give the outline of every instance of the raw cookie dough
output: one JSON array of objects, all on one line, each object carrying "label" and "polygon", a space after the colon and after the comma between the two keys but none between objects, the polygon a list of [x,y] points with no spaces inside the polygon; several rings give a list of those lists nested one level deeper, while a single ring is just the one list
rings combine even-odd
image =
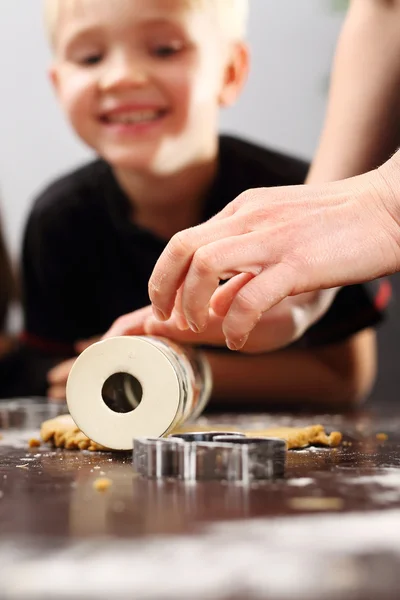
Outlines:
[{"label": "raw cookie dough", "polygon": [[67,414],[43,422],[41,426],[40,435],[44,442],[50,442],[56,447],[64,448],[73,450],[75,449],[95,451],[106,451],[106,448],[89,439],[75,424],[71,416]]},{"label": "raw cookie dough", "polygon": [[[287,444],[287,449],[299,449],[307,447],[311,445],[320,445],[332,447],[338,446],[342,440],[342,434],[339,432],[333,432],[328,435],[322,425],[312,425],[305,427],[279,427],[257,430],[241,430],[246,436],[255,437],[266,437],[277,438],[285,440]],[[207,431],[222,431],[220,432],[238,431],[238,429],[231,426],[221,426],[219,425],[205,426],[184,425],[186,426],[179,428],[179,432]]]},{"label": "raw cookie dough", "polygon": [[[338,432],[326,433],[322,425],[312,425],[304,428],[290,427],[280,427],[261,430],[246,430],[242,431],[248,436],[257,437],[273,437],[282,439],[286,441],[288,449],[298,449],[317,444],[332,447],[338,446],[342,439],[342,434]],[[106,451],[106,448],[89,439],[75,424],[70,415],[63,415],[47,421],[42,424],[40,433],[44,442],[51,442],[57,447],[63,447],[67,449],[77,449],[95,451]],[[204,426],[186,425],[178,429],[175,433],[180,432],[222,431],[238,431],[233,426],[222,426],[216,425]]]}]

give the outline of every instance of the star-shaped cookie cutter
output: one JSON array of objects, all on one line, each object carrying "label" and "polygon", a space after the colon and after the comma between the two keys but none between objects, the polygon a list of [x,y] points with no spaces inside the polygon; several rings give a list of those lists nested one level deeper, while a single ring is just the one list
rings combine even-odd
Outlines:
[{"label": "star-shaped cookie cutter", "polygon": [[268,480],[283,477],[285,472],[286,452],[286,443],[282,439],[261,437],[248,437],[240,433],[215,432],[173,434],[166,438],[138,438],[134,440],[133,463],[135,470],[142,476],[150,479],[173,478],[188,482],[203,480],[223,480],[245,484],[254,480]]}]

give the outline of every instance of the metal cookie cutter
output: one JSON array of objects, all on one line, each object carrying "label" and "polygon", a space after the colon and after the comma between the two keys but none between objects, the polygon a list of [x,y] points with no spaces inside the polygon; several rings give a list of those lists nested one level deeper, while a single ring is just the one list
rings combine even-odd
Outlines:
[{"label": "metal cookie cutter", "polygon": [[245,434],[237,432],[227,432],[210,431],[206,432],[190,432],[186,433],[170,434],[167,439],[174,440],[178,439],[187,442],[212,442],[216,437],[221,438],[230,437],[234,436],[236,438],[246,438]]},{"label": "metal cookie cutter", "polygon": [[280,478],[284,476],[285,472],[286,454],[286,441],[277,438],[249,437],[240,437],[232,435],[233,436],[215,437],[214,442],[219,444],[234,446],[230,454],[228,479],[238,482],[246,483],[252,480],[260,480]]},{"label": "metal cookie cutter", "polygon": [[[223,436],[228,435],[223,432],[213,431],[215,432],[178,434],[164,438],[140,438],[134,439],[133,448],[133,465],[136,471],[141,475],[148,478],[155,479],[167,477],[178,477],[182,479],[186,479],[185,474],[189,469],[189,465],[191,461],[190,457],[193,451],[192,443],[196,444],[202,442],[211,441],[217,436]],[[243,434],[238,433],[233,435],[239,436]]]},{"label": "metal cookie cutter", "polygon": [[214,432],[190,433],[173,435],[167,438],[142,438],[134,440],[133,462],[137,472],[143,476],[149,478],[175,477],[188,482],[194,482],[200,480],[224,480],[245,484],[255,479],[259,480],[283,477],[285,470],[286,444],[282,439],[268,438],[251,438],[239,433]]},{"label": "metal cookie cutter", "polygon": [[228,479],[229,467],[229,451],[227,445],[216,443],[216,439],[223,440],[233,435],[237,439],[245,438],[245,435],[240,433],[232,433],[213,431],[215,432],[191,433],[171,435],[169,440],[179,439],[185,442],[177,448],[178,457],[178,477],[185,481],[189,481],[217,479],[220,480]]},{"label": "metal cookie cutter", "polygon": [[138,438],[134,440],[133,449],[133,465],[136,471],[141,475],[148,478],[157,479],[167,477],[178,477],[178,455],[177,450],[178,446],[183,444],[183,440],[171,440],[163,438]]}]

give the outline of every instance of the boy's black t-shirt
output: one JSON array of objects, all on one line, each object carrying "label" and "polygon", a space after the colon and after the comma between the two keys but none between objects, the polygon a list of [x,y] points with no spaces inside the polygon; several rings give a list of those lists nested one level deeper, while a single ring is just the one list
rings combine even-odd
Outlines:
[{"label": "boy's black t-shirt", "polygon": [[[23,252],[23,280],[25,323],[24,339],[29,346],[39,348],[56,355],[65,356],[73,352],[73,343],[105,332],[117,317],[149,304],[147,285],[154,266],[167,242],[133,223],[132,206],[118,185],[109,165],[101,160],[97,160],[54,182],[36,201],[30,214],[25,233]],[[304,182],[308,167],[305,162],[233,137],[221,136],[217,177],[204,204],[203,220],[210,218],[241,193],[250,188],[292,185]],[[326,344],[337,342],[366,327],[372,326],[379,322],[388,296],[387,282],[375,286],[357,285],[342,289],[327,314],[303,336],[300,345],[307,346]]]}]

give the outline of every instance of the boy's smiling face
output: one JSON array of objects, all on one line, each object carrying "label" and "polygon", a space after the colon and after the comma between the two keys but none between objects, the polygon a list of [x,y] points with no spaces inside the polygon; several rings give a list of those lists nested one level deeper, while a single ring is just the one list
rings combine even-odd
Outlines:
[{"label": "boy's smiling face", "polygon": [[61,104],[77,134],[112,166],[157,174],[168,174],[209,156],[215,149],[219,108],[234,101],[242,86],[247,72],[247,54],[244,44],[233,42],[224,35],[210,0],[53,0],[61,3],[59,16],[54,31],[54,60],[52,76]]}]

